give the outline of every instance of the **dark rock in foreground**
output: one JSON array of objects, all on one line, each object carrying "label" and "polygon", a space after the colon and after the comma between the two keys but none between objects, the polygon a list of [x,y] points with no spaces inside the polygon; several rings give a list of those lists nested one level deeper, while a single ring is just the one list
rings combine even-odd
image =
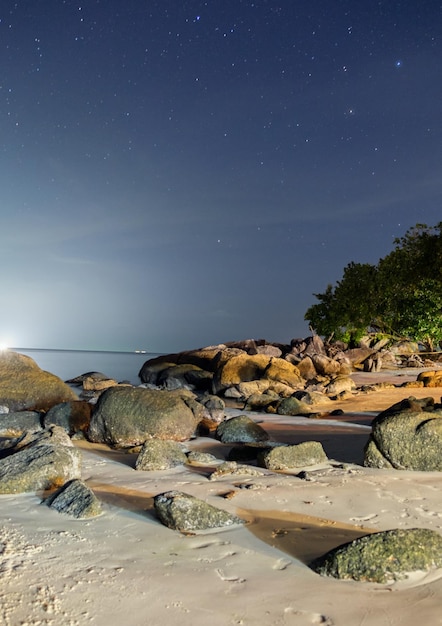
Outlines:
[{"label": "dark rock in foreground", "polygon": [[338,547],[312,563],[311,568],[319,574],[340,579],[352,579],[358,581],[381,583],[388,583],[409,578],[410,573],[422,571],[427,572],[434,568],[442,568],[442,536],[433,530],[415,528],[417,529],[396,529],[370,534]]},{"label": "dark rock in foreground", "polygon": [[73,390],[58,377],[39,368],[33,359],[25,355],[6,350],[0,352],[0,405],[7,407],[12,411],[33,410],[37,411],[41,410],[46,411],[53,406],[66,401],[77,400],[77,396]]},{"label": "dark rock in foreground", "polygon": [[240,518],[225,511],[217,508],[191,495],[175,490],[156,495],[154,499],[154,505],[157,515],[162,523],[169,528],[183,532],[188,532],[218,528],[222,528],[244,523]]},{"label": "dark rock in foreground", "polygon": [[62,485],[71,479],[80,478],[81,472],[81,452],[73,446],[69,438],[62,429],[54,427],[46,431],[42,431],[27,438],[29,441],[12,454],[0,460],[0,493],[5,494],[18,493],[42,490],[48,490]]},{"label": "dark rock in foreground", "polygon": [[76,479],[68,482],[54,494],[45,500],[45,504],[59,512],[66,514],[77,519],[84,519],[98,516],[102,514],[102,508],[99,500],[88,486],[80,480]]}]

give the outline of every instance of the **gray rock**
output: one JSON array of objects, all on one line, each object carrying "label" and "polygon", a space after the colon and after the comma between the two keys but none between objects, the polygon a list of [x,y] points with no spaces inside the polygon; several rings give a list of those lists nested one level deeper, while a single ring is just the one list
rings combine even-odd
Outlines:
[{"label": "gray rock", "polygon": [[82,480],[75,479],[68,482],[48,498],[44,501],[46,505],[61,513],[68,515],[77,519],[85,519],[98,516],[102,514],[102,507],[100,502],[93,492]]},{"label": "gray rock", "polygon": [[168,441],[156,439],[152,439],[145,442],[136,460],[135,470],[155,471],[166,470],[187,463],[187,457],[180,444],[175,441]]},{"label": "gray rock", "polygon": [[313,407],[305,402],[296,398],[296,397],[283,398],[277,407],[277,413],[280,415],[296,416],[299,415],[309,415],[314,412]]},{"label": "gray rock", "polygon": [[56,405],[50,409],[44,417],[44,425],[46,429],[53,424],[61,427],[70,435],[80,432],[86,432],[89,428],[91,417],[92,405],[87,402],[76,400],[78,401],[67,402]]},{"label": "gray rock", "polygon": [[154,505],[157,516],[164,525],[172,529],[187,532],[227,527],[244,523],[240,518],[225,511],[217,508],[191,495],[178,491],[170,491],[155,496],[154,501]]},{"label": "gray rock", "polygon": [[442,471],[442,411],[437,410],[429,411],[415,411],[407,409],[401,412],[397,412],[376,417],[372,424],[372,432],[365,449],[364,465],[368,467],[383,468],[390,468],[420,471]]},{"label": "gray rock", "polygon": [[258,456],[258,464],[270,470],[286,470],[320,464],[328,461],[328,459],[320,442],[310,441],[294,445],[278,446],[262,451]]},{"label": "gray rock", "polygon": [[81,454],[79,450],[73,447],[69,438],[63,430],[54,426],[51,430],[40,432],[25,445],[9,456],[0,460],[0,493],[18,493],[41,490],[46,490],[63,485],[66,481],[81,477]]},{"label": "gray rock", "polygon": [[245,415],[240,415],[222,422],[217,428],[215,437],[223,443],[242,443],[266,441],[269,439],[269,435],[261,426]]},{"label": "gray rock", "polygon": [[192,451],[187,454],[187,461],[192,464],[201,465],[212,465],[219,462],[219,459],[212,454],[198,451]]},{"label": "gray rock", "polygon": [[203,416],[204,408],[194,398],[193,394],[184,390],[170,391],[125,386],[108,389],[101,395],[93,412],[87,438],[94,442],[100,442],[117,447],[131,447],[143,444],[147,439],[152,438],[180,441],[188,440],[194,433],[197,425]]},{"label": "gray rock", "polygon": [[0,437],[16,437],[27,431],[36,431],[42,429],[40,412],[32,411],[21,411],[17,412],[12,412],[0,414]]},{"label": "gray rock", "polygon": [[336,578],[379,583],[387,583],[408,578],[410,573],[421,571],[427,572],[434,568],[442,568],[442,536],[438,533],[428,529],[416,528],[414,529],[395,529],[367,535],[336,548],[312,563],[311,568],[319,574]]}]

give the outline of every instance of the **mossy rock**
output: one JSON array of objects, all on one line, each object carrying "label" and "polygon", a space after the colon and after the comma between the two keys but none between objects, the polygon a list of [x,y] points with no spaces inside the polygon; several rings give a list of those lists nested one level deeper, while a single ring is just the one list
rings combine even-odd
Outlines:
[{"label": "mossy rock", "polygon": [[216,430],[216,438],[223,443],[246,443],[268,441],[269,437],[268,433],[262,427],[249,417],[245,415],[239,415],[220,423]]},{"label": "mossy rock", "polygon": [[293,445],[276,446],[261,452],[258,456],[258,465],[270,470],[287,470],[325,463],[328,459],[320,442],[311,441]]},{"label": "mossy rock", "polygon": [[152,439],[145,442],[137,458],[135,466],[135,470],[154,471],[158,471],[170,469],[183,464],[187,463],[187,457],[179,443],[174,441],[165,441],[156,439]]},{"label": "mossy rock", "polygon": [[332,550],[312,563],[310,567],[319,574],[335,578],[387,584],[395,581],[407,579],[411,573],[420,571],[427,572],[432,569],[442,567],[442,536],[437,532],[427,529],[416,528],[414,529],[395,529],[367,535]]}]

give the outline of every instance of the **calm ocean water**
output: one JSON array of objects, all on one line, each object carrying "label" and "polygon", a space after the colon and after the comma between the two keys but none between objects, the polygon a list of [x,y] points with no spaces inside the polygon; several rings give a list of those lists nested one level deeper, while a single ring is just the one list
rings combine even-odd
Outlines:
[{"label": "calm ocean water", "polygon": [[141,384],[137,374],[147,360],[156,357],[158,353],[113,352],[95,351],[65,350],[35,349],[29,349],[13,348],[14,351],[30,356],[41,368],[58,376],[63,380],[67,380],[90,371],[98,371],[118,381],[126,380],[135,385]]}]

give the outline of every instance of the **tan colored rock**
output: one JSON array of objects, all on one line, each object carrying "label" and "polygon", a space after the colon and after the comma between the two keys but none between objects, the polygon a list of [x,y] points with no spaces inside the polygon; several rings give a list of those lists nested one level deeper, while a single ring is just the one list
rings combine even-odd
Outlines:
[{"label": "tan colored rock", "polygon": [[424,387],[442,387],[442,370],[438,370],[434,371],[421,372],[417,377],[417,381],[423,382]]},{"label": "tan colored rock", "polygon": [[0,351],[0,405],[8,407],[10,411],[35,410],[41,410],[46,411],[53,406],[62,402],[78,399],[76,393],[58,377],[41,369],[32,358],[9,350]]}]

